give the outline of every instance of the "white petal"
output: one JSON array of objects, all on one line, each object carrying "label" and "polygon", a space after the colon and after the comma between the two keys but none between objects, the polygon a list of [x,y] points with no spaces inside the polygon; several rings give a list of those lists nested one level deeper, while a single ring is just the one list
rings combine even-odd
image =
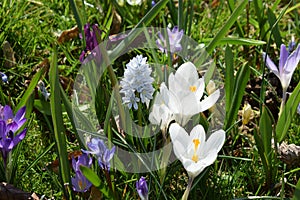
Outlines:
[{"label": "white petal", "polygon": [[192,83],[196,82],[199,78],[196,68],[194,64],[190,62],[185,62],[187,63],[182,64],[177,70],[175,75],[177,79],[183,78],[186,82],[188,82]]},{"label": "white petal", "polygon": [[208,139],[205,145],[205,149],[208,151],[212,150],[216,150],[216,152],[219,152],[223,145],[225,141],[225,131],[223,130],[219,130],[213,133],[212,134]]},{"label": "white petal", "polygon": [[220,94],[220,92],[221,91],[217,90],[216,91],[200,102],[199,105],[198,109],[200,109],[197,111],[202,112],[210,108],[216,103],[219,98]]}]

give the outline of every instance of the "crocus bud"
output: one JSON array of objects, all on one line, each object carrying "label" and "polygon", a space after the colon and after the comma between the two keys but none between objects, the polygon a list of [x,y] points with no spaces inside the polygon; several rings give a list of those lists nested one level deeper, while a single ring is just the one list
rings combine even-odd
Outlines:
[{"label": "crocus bud", "polygon": [[250,104],[248,103],[246,103],[243,108],[242,113],[242,121],[243,125],[244,125],[248,124],[251,119],[253,118],[254,114],[253,110],[252,109]]},{"label": "crocus bud", "polygon": [[142,200],[148,200],[148,188],[146,180],[144,177],[142,177],[139,179],[140,180],[136,182],[136,188],[139,195]]}]

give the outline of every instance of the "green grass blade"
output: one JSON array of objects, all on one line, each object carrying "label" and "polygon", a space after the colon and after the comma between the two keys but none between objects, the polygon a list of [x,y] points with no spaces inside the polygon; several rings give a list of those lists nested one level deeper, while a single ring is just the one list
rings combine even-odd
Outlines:
[{"label": "green grass blade", "polygon": [[84,148],[85,147],[80,138],[77,131],[75,123],[72,109],[72,105],[63,89],[61,85],[60,86],[61,96],[63,104],[68,115],[73,128],[73,130],[81,148]]},{"label": "green grass blade", "polygon": [[276,137],[279,143],[280,142],[284,139],[288,131],[293,118],[295,115],[297,108],[300,102],[300,81],[289,98],[283,110],[283,111],[278,120],[278,122],[276,126]]},{"label": "green grass blade", "polygon": [[[227,38],[223,38],[219,41],[219,45],[224,45],[228,44],[237,45],[263,45],[267,43],[264,41],[252,39],[246,38],[230,37],[225,37]],[[212,38],[207,38],[203,39],[203,41],[204,43],[209,42],[213,40]]]},{"label": "green grass blade", "polygon": [[267,13],[268,17],[268,21],[270,25],[270,27],[274,27],[272,32],[274,37],[275,42],[277,47],[280,47],[281,43],[282,45],[282,40],[279,29],[278,24],[276,22],[276,17],[272,10],[270,9],[268,9]]},{"label": "green grass blade", "polygon": [[185,28],[183,24],[184,20],[183,6],[183,2],[182,0],[178,0],[178,25],[180,31],[180,29],[184,29],[185,32],[186,30],[186,26]]},{"label": "green grass blade", "polygon": [[240,5],[236,7],[229,19],[228,19],[224,25],[214,38],[208,45],[206,49],[208,53],[212,53],[213,49],[218,45],[220,40],[226,35],[228,31],[235,22],[239,16],[244,10],[244,9],[248,2],[248,0],[243,0],[240,4]]},{"label": "green grass blade", "polygon": [[144,27],[150,24],[150,23],[158,14],[165,6],[169,1],[167,0],[161,0],[153,7],[151,9],[139,22],[135,27],[136,28],[132,29],[127,38],[121,42],[120,43],[112,52],[110,55],[111,60],[113,61],[120,55],[123,50],[124,49],[128,47],[128,43],[129,44],[143,31],[142,27]]},{"label": "green grass blade", "polygon": [[63,188],[65,197],[69,196],[68,194],[70,190],[71,185],[70,172],[70,168],[69,164],[66,144],[66,140],[64,126],[62,115],[62,110],[59,79],[57,63],[57,50],[54,46],[54,51],[52,57],[52,61],[49,72],[51,93],[50,100],[52,118],[54,130],[55,139],[58,155],[59,161],[59,165],[60,173],[62,181],[62,186],[66,185],[70,188]]},{"label": "green grass blade", "polygon": [[[246,64],[239,69],[239,70],[236,77],[233,96],[231,103],[229,112],[227,113],[226,114],[225,130],[229,128],[236,118],[243,97],[247,82],[248,82],[250,75],[250,69],[248,65]],[[231,102],[227,102],[225,103],[229,103]]]},{"label": "green grass blade", "polygon": [[42,159],[52,148],[55,144],[54,141],[45,151],[38,155],[36,159],[25,169],[21,175],[20,177],[19,175],[17,182],[19,182],[22,178],[22,177],[26,175],[28,171],[36,165],[40,159]]}]

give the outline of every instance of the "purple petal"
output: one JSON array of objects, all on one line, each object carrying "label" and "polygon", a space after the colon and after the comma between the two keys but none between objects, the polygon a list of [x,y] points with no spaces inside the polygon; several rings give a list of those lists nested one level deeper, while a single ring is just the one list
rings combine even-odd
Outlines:
[{"label": "purple petal", "polygon": [[7,106],[4,106],[3,110],[4,120],[7,121],[9,119],[13,119],[14,117],[13,112],[10,106],[6,105]]},{"label": "purple petal", "polygon": [[300,44],[299,44],[296,50],[292,52],[290,56],[288,58],[286,62],[286,65],[284,67],[284,73],[293,73],[297,66],[299,62],[300,58]]},{"label": "purple petal", "polygon": [[13,143],[15,147],[19,142],[25,138],[27,130],[27,128],[24,129],[24,130],[13,138]]},{"label": "purple petal", "polygon": [[280,52],[279,67],[279,72],[280,74],[283,73],[284,68],[283,70],[283,68],[285,65],[287,61],[289,54],[289,52],[287,50],[285,45],[283,44],[281,44]]},{"label": "purple petal", "polygon": [[22,108],[18,110],[14,118],[14,120],[18,122],[19,121],[24,118],[26,111],[26,106],[23,106]]},{"label": "purple petal", "polygon": [[279,72],[276,66],[273,62],[269,57],[269,56],[264,53],[263,52],[263,56],[264,62],[266,59],[266,65],[279,79],[280,75],[279,77]]}]

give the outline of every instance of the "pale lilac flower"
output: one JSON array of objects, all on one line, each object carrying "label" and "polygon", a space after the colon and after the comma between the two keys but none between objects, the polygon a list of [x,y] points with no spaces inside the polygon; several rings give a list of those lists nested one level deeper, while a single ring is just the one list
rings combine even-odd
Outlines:
[{"label": "pale lilac flower", "polygon": [[38,85],[38,89],[44,97],[46,101],[47,101],[50,95],[50,93],[48,93],[48,92],[43,81],[39,81]]},{"label": "pale lilac flower", "polygon": [[281,46],[279,64],[279,68],[277,68],[277,67],[269,57],[269,56],[264,53],[263,54],[264,59],[266,60],[266,64],[269,69],[278,77],[281,83],[283,91],[283,102],[285,101],[286,97],[286,92],[291,80],[293,74],[299,62],[300,58],[300,46],[299,44],[295,51],[293,51],[289,56],[289,53],[286,48],[286,47],[283,43]]},{"label": "pale lilac flower", "polygon": [[142,200],[148,200],[148,188],[146,180],[144,177],[142,177],[139,179],[140,180],[136,182],[136,189],[141,199]]},{"label": "pale lilac flower", "polygon": [[10,106],[8,105],[4,106],[4,107],[0,105],[0,120],[2,120],[6,122],[8,129],[12,131],[12,132],[16,132],[26,121],[25,115],[26,111],[26,107],[25,106],[21,108],[17,111],[16,115],[14,115],[12,110]]},{"label": "pale lilac flower", "polygon": [[15,132],[11,129],[10,128],[6,121],[2,120],[0,120],[0,148],[2,156],[4,163],[5,168],[7,163],[7,158],[10,151],[22,140],[23,140],[26,135],[26,133],[27,129],[25,129],[15,136],[14,134]]},{"label": "pale lilac flower", "polygon": [[97,138],[92,138],[91,142],[88,142],[87,145],[90,151],[86,150],[81,150],[85,153],[89,153],[94,155],[97,157],[98,163],[101,168],[106,170],[110,170],[110,161],[112,158],[114,154],[115,150],[115,146],[114,146],[109,150],[101,139]]},{"label": "pale lilac flower", "polygon": [[300,116],[300,104],[299,102],[297,109],[297,112]]},{"label": "pale lilac flower", "polygon": [[130,109],[133,107],[137,111],[138,107],[137,103],[139,102],[146,103],[147,107],[152,97],[154,90],[152,84],[154,80],[151,76],[150,77],[152,71],[148,64],[146,63],[147,58],[142,56],[143,55],[137,55],[137,56],[130,60],[130,62],[126,64],[127,69],[126,67],[123,78],[120,82],[121,90],[119,92],[124,94],[124,97],[122,97],[123,103],[128,105],[128,108]]},{"label": "pale lilac flower", "polygon": [[[158,38],[156,41],[156,43],[158,47],[163,53],[168,54],[168,51],[170,51],[173,56],[175,54],[173,53],[180,52],[182,49],[182,47],[180,43],[182,39],[183,35],[183,30],[179,30],[177,26],[175,26],[172,30],[172,32],[168,27],[167,30],[167,36],[163,36],[161,32],[158,33],[159,40]],[[166,38],[169,40],[169,47],[168,49]]]},{"label": "pale lilac flower", "polygon": [[0,72],[0,76],[3,82],[6,83],[8,82],[8,78],[6,74],[2,72]]},{"label": "pale lilac flower", "polygon": [[71,178],[73,189],[74,191],[81,192],[86,192],[92,185],[92,183],[87,180],[87,179],[82,173],[80,169],[81,164],[82,165],[85,166],[90,167],[92,163],[92,158],[89,158],[87,154],[83,153],[80,157],[79,155],[77,162],[73,156],[72,161],[72,165],[73,169],[75,172],[75,177]]}]

